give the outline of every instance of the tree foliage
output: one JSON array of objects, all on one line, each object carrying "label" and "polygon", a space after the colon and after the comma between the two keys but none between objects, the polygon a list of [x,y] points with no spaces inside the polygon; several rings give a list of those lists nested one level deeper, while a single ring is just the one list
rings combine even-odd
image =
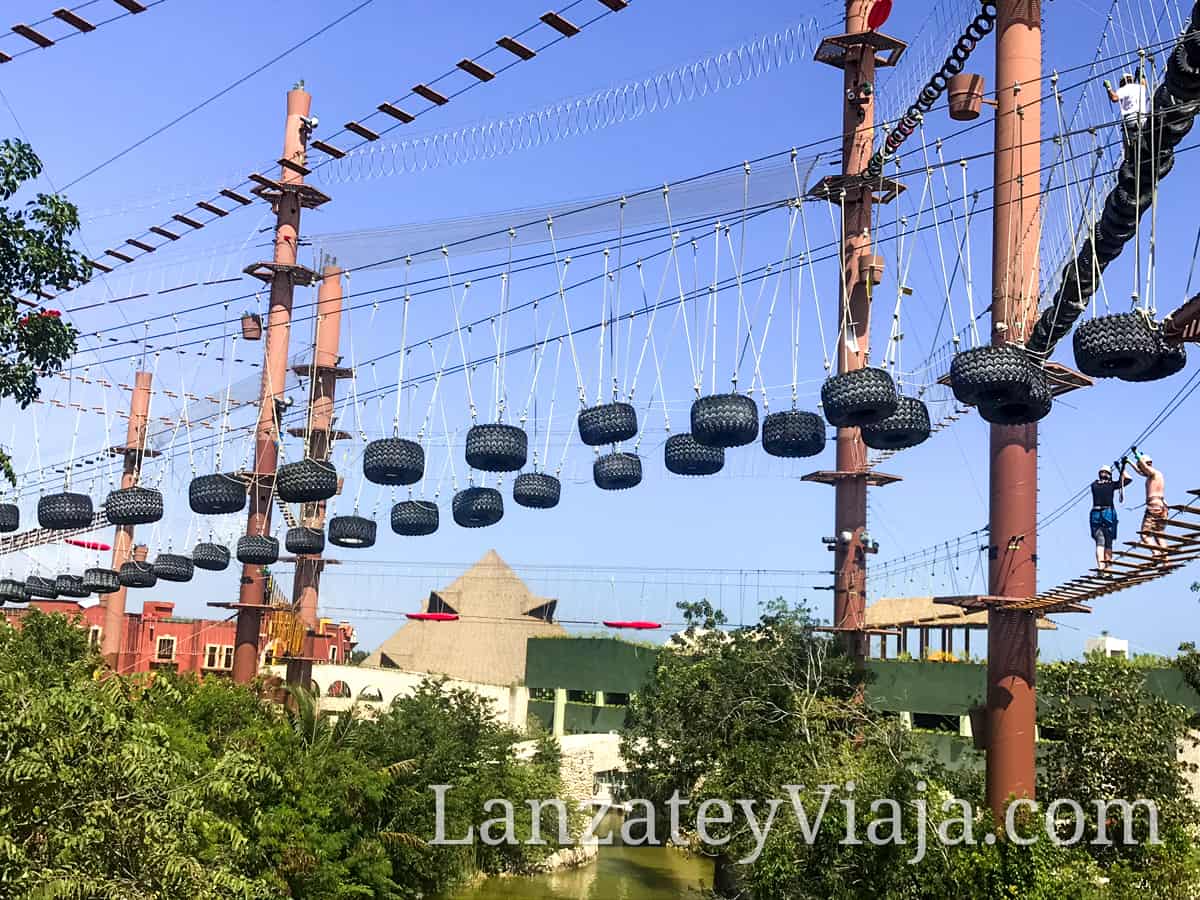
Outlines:
[{"label": "tree foliage", "polygon": [[493,720],[483,699],[433,679],[377,717],[320,715],[311,696],[299,691],[283,707],[220,679],[165,675],[121,677],[106,672],[81,631],[63,618],[29,611],[19,631],[0,624],[0,818],[0,896],[39,898],[248,898],[377,898],[381,900],[426,897],[475,872],[522,871],[554,847],[432,847],[434,798],[429,784],[451,784],[447,834],[457,836],[485,820],[481,798],[555,797],[561,790],[553,752],[525,762],[514,759],[513,745],[524,737]]},{"label": "tree foliage", "polygon": [[[18,298],[35,295],[47,288],[60,292],[88,279],[92,265],[70,245],[70,238],[79,228],[78,210],[61,196],[39,193],[21,206],[0,206],[0,398],[11,398],[23,409],[39,396],[38,376],[57,371],[76,349],[77,331],[54,310],[18,304]],[[43,165],[30,146],[22,141],[0,140],[0,203],[8,204],[27,182],[39,177]],[[15,474],[8,454],[0,450],[0,470],[15,485]]]},{"label": "tree foliage", "polygon": [[[925,739],[863,702],[864,684],[832,639],[816,631],[809,612],[774,603],[756,626],[726,631],[708,603],[679,604],[689,627],[659,654],[652,681],[632,702],[622,749],[638,779],[632,794],[653,798],[660,808],[675,790],[688,800],[682,815],[684,836],[698,852],[717,854],[723,894],[758,900],[798,900],[802,898],[1000,898],[1192,897],[1200,886],[1194,846],[1195,807],[1186,798],[1174,752],[1186,712],[1146,693],[1142,669],[1114,661],[1058,664],[1044,668],[1038,691],[1048,706],[1042,724],[1064,740],[1045,742],[1045,773],[1037,789],[1043,798],[1146,797],[1159,802],[1161,847],[1061,846],[1047,834],[1044,807],[1022,813],[1018,830],[1036,841],[1028,847],[986,837],[997,833],[984,801],[982,773],[971,766],[951,772],[933,758]],[[755,859],[756,840],[743,815],[708,832],[730,841],[719,849],[698,839],[696,815],[706,800],[753,801],[762,814],[773,797],[786,802]],[[791,811],[786,785],[801,785],[806,812],[816,815],[824,785],[833,785],[820,830],[809,841]],[[864,841],[872,825],[895,841],[878,847]],[[895,828],[888,824],[886,800],[895,801],[904,814]],[[1144,841],[1147,822],[1137,818],[1134,834]],[[926,845],[925,857],[911,864],[922,836]],[[938,840],[939,828],[958,841],[949,847]],[[851,831],[863,844],[845,841]]]}]

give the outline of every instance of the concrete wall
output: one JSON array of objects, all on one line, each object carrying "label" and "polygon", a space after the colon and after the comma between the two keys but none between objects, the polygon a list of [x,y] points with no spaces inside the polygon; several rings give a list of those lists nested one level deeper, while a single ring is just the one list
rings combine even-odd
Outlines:
[{"label": "concrete wall", "polygon": [[[351,708],[357,703],[366,708],[387,709],[396,697],[412,695],[423,681],[433,676],[428,674],[362,666],[324,665],[313,667],[313,681],[321,698],[320,707],[325,710],[342,711]],[[446,679],[446,684],[451,687],[468,689],[491,701],[496,719],[519,729],[524,729],[527,721],[528,690],[521,685],[501,686]],[[285,677],[284,666],[269,667],[270,673]],[[349,696],[334,696],[346,692]]]}]

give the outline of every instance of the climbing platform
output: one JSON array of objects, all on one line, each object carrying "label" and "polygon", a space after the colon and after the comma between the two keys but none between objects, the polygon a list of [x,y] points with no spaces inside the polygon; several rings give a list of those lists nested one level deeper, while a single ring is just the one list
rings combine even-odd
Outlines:
[{"label": "climbing platform", "polygon": [[1189,490],[1194,499],[1185,504],[1168,506],[1169,514],[1160,535],[1166,547],[1159,548],[1141,538],[1124,542],[1125,549],[1114,553],[1111,570],[1103,571],[1093,568],[1083,575],[1028,598],[1002,597],[938,597],[935,602],[974,608],[998,608],[1044,613],[1091,611],[1085,604],[1098,598],[1168,576],[1200,557],[1200,490]]}]

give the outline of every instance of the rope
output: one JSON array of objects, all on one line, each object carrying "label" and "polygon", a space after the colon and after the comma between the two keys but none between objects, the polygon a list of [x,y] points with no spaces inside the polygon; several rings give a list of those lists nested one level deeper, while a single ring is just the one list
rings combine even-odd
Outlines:
[{"label": "rope", "polygon": [[560,264],[556,240],[555,240],[552,217],[547,216],[547,227],[552,248],[557,277],[557,290],[560,300],[570,348],[576,375],[579,403],[582,408],[586,405],[586,392],[580,364],[571,327],[565,289],[565,281],[566,269],[572,259],[568,257]]}]

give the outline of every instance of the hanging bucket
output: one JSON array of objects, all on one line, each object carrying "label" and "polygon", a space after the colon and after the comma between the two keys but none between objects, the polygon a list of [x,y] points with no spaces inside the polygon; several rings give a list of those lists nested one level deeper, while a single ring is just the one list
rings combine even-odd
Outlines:
[{"label": "hanging bucket", "polygon": [[954,121],[970,121],[976,119],[980,114],[984,90],[984,79],[982,75],[970,73],[961,73],[950,78],[948,82],[948,93],[949,115]]},{"label": "hanging bucket", "polygon": [[263,331],[262,322],[260,315],[253,313],[244,313],[241,318],[241,327],[243,339],[251,341],[257,341],[261,339]]}]

